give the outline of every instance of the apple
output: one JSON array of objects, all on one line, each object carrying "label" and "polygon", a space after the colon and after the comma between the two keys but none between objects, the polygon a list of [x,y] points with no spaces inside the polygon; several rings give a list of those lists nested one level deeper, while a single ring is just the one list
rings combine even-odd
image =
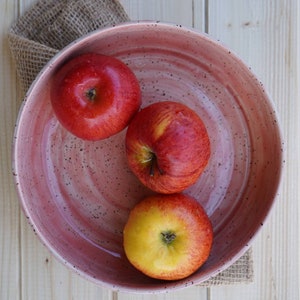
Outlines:
[{"label": "apple", "polygon": [[129,217],[123,231],[123,243],[125,253],[130,263],[137,269],[148,276],[153,278],[165,280],[176,280],[185,278],[197,271],[207,260],[211,250],[213,239],[213,230],[210,220],[202,206],[191,196],[180,193],[171,195],[163,194],[158,194],[146,197],[135,206],[130,212]]},{"label": "apple", "polygon": [[126,127],[133,116],[139,109],[141,102],[141,94],[138,80],[128,66],[117,58],[96,53],[87,53],[75,57],[65,63],[55,74],[51,85],[50,96],[53,109],[56,116],[60,123],[71,133],[80,138],[87,140],[98,140],[107,138],[121,131]]},{"label": "apple", "polygon": [[161,193],[170,194],[180,192],[196,182],[208,163],[210,155],[210,140],[205,125],[196,112],[183,104],[172,101],[164,101],[162,102],[157,102],[146,107],[137,113],[130,123],[127,130],[125,139],[126,147],[126,154],[129,167],[142,183],[152,190]]}]

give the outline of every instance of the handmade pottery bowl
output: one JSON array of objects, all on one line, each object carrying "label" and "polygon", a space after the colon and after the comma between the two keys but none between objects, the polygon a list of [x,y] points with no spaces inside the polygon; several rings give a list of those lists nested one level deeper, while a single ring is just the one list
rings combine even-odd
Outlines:
[{"label": "handmade pottery bowl", "polygon": [[[41,240],[59,260],[76,272],[96,283],[115,290],[141,292],[157,292],[176,289],[200,283],[222,271],[236,261],[249,247],[253,239],[264,223],[275,199],[281,175],[282,163],[282,140],[274,108],[262,84],[239,58],[219,43],[204,34],[176,25],[150,22],[126,23],[126,24],[93,32],[69,45],[55,56],[40,73],[27,93],[18,118],[14,142],[13,165],[16,184],[22,206],[30,223]],[[142,94],[142,107],[157,101],[170,100],[182,102],[196,111],[204,121],[210,137],[212,153],[209,164],[198,181],[184,192],[193,196],[203,205],[213,224],[214,234],[213,247],[208,261],[195,273],[186,279],[168,282],[148,278],[132,267],[125,257],[122,244],[122,231],[130,210],[141,198],[151,193],[134,176],[128,168],[124,151],[124,131],[106,140],[91,142],[80,140],[62,128],[53,113],[49,97],[49,90],[54,73],[70,58],[85,52],[96,52],[117,57],[128,65],[136,75],[140,83]]]}]

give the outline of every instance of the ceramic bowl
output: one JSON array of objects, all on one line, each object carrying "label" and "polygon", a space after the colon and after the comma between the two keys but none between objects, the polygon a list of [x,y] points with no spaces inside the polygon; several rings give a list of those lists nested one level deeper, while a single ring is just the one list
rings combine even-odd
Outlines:
[{"label": "ceramic bowl", "polygon": [[[79,274],[102,286],[115,290],[141,292],[157,292],[176,289],[200,283],[222,271],[236,261],[248,248],[267,217],[274,201],[280,180],[282,165],[282,141],[277,119],[273,106],[262,84],[242,61],[228,49],[208,36],[190,29],[170,24],[150,22],[126,23],[126,24],[93,32],[69,45],[55,56],[40,73],[27,93],[18,118],[14,142],[13,165],[16,184],[22,206],[30,223],[41,240],[59,260]],[[212,154],[209,164],[197,182],[185,191],[196,198],[204,207],[212,222],[215,236],[210,258],[198,271],[186,279],[168,282],[148,278],[132,267],[125,257],[122,245],[122,231],[130,210],[141,198],[151,193],[135,177],[129,170],[124,153],[124,131],[103,141],[91,142],[81,140],[73,136],[61,127],[53,113],[49,97],[49,89],[54,73],[70,58],[85,52],[96,52],[117,57],[128,65],[136,75],[140,83],[142,94],[142,107],[157,101],[172,100],[184,103],[196,111],[205,122],[211,141]]]}]

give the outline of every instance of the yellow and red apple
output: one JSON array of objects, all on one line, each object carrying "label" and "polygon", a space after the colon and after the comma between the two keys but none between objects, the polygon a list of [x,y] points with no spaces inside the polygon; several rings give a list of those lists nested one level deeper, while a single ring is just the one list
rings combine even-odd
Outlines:
[{"label": "yellow and red apple", "polygon": [[173,194],[171,195],[161,194],[147,197],[138,203],[131,211],[123,232],[123,242],[126,255],[131,264],[136,268],[148,276],[153,278],[165,280],[176,280],[184,278],[190,275],[200,268],[205,262],[209,256],[213,239],[213,230],[210,220],[202,206],[193,197],[183,194]]},{"label": "yellow and red apple", "polygon": [[133,172],[145,186],[159,193],[171,194],[180,192],[196,182],[206,166],[209,160],[210,154],[210,140],[205,126],[198,114],[184,104],[171,101],[165,101],[163,102],[157,102],[146,107],[137,113],[130,123],[127,130],[126,137],[126,153],[129,166]]}]

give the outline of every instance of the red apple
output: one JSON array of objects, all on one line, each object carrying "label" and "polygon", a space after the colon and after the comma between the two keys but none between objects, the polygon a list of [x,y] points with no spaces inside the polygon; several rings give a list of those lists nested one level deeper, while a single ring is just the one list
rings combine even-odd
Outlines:
[{"label": "red apple", "polygon": [[121,61],[113,57],[94,53],[88,53],[73,58],[63,65],[54,76],[51,88],[51,100],[52,106],[57,118],[66,129],[78,137],[87,140],[98,140],[106,138],[121,131],[126,127],[133,116],[139,109],[141,102],[141,95],[138,81],[131,69]]},{"label": "red apple", "polygon": [[126,152],[128,163],[132,171],[140,180],[145,185],[156,192],[168,194],[180,192],[194,183],[200,176],[207,164],[210,156],[210,143],[206,127],[198,115],[190,108],[180,103],[169,101],[153,103],[138,112],[133,119],[128,127],[126,135]]},{"label": "red apple", "polygon": [[153,278],[167,280],[175,280],[184,278],[190,275],[200,268],[205,262],[209,256],[213,240],[213,231],[211,223],[206,213],[200,204],[193,198],[187,195],[181,194],[174,194],[170,195],[162,194],[158,194],[144,199],[135,206],[131,211],[123,232],[123,241],[125,254],[132,265],[145,274]]}]

